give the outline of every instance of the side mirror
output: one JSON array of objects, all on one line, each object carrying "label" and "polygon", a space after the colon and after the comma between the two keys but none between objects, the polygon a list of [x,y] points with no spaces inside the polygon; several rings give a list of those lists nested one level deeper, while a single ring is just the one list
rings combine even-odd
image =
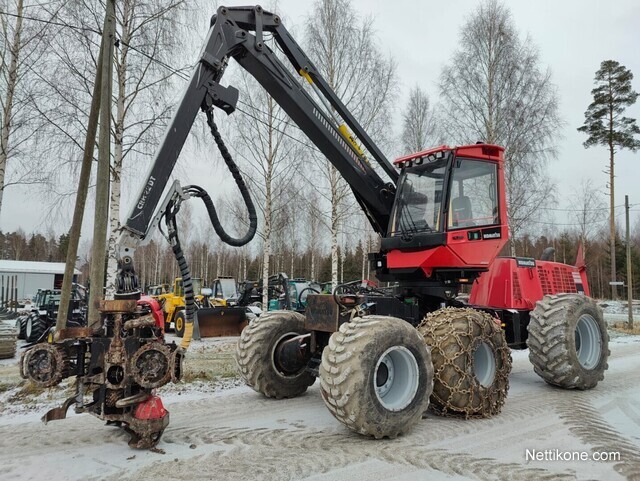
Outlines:
[{"label": "side mirror", "polygon": [[212,294],[212,290],[209,288],[202,288],[201,290],[201,294],[205,297],[210,297]]}]

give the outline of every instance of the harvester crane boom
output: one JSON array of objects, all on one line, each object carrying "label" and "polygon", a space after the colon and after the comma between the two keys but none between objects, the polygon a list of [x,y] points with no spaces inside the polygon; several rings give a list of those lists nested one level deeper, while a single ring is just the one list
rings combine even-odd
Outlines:
[{"label": "harvester crane boom", "polygon": [[[348,183],[375,230],[384,236],[387,228],[394,199],[398,173],[321,75],[281,22],[280,17],[257,7],[220,7],[211,20],[211,26],[198,62],[155,157],[149,174],[124,227],[119,244],[119,259],[130,259],[134,249],[148,234],[155,211],[199,109],[205,111],[209,116],[214,106],[229,114],[234,111],[238,98],[238,90],[231,86],[225,87],[219,84],[230,58],[234,59],[259,82],[317,147],[333,164]],[[327,115],[299,81],[265,43],[263,35],[267,32],[271,34],[295,70],[316,88],[353,133],[353,138],[344,126],[337,126],[331,116]],[[359,140],[392,181],[384,181],[373,168],[358,145]]]}]

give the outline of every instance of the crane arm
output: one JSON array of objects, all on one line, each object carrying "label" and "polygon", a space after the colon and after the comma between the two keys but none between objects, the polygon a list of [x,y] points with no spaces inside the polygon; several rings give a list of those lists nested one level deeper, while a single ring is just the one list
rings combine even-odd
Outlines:
[{"label": "crane arm", "polygon": [[[239,93],[236,88],[222,86],[220,82],[231,58],[255,78],[326,158],[332,163],[349,185],[355,197],[376,232],[385,235],[392,209],[398,173],[332,89],[284,26],[278,16],[256,7],[220,7],[214,16],[198,62],[156,154],[149,173],[120,236],[118,255],[122,265],[130,264],[134,249],[149,234],[155,211],[199,110],[204,111],[210,120],[212,110],[215,106],[229,115],[235,110]],[[271,34],[298,75],[293,74],[264,42],[264,33]],[[331,111],[327,113],[305,89],[300,81],[300,75],[315,88],[322,103],[328,102]],[[383,180],[365,156],[357,141],[361,143],[392,181]],[[345,122],[346,126],[336,123],[336,114]]]}]

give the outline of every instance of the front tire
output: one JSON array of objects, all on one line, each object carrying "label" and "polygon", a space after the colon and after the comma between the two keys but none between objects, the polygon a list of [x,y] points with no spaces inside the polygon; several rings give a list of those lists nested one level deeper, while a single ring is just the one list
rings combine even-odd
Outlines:
[{"label": "front tire", "polygon": [[418,328],[426,343],[430,346],[435,373],[434,389],[431,399],[432,410],[438,414],[447,415],[460,415],[466,418],[473,417],[489,417],[500,412],[505,401],[509,386],[509,374],[511,370],[511,355],[502,330],[493,317],[484,312],[469,308],[444,308],[427,315]]},{"label": "front tire", "polygon": [[423,340],[415,328],[401,319],[383,316],[364,316],[343,324],[331,337],[328,346],[324,349],[320,369],[321,391],[326,405],[335,418],[354,431],[367,436],[394,438],[409,431],[428,408],[430,394],[433,388],[433,369],[429,352]]},{"label": "front tire", "polygon": [[47,321],[34,313],[27,318],[25,330],[25,338],[29,343],[38,341],[40,338],[48,328]]},{"label": "front tire", "polygon": [[593,299],[580,294],[561,294],[559,295],[548,295],[538,302],[531,314],[531,320],[529,324],[527,344],[529,348],[529,358],[534,367],[534,371],[549,384],[567,389],[575,389],[584,390],[594,388],[604,377],[604,372],[608,367],[607,360],[610,353],[608,346],[609,338],[606,325],[600,309]]},{"label": "front tire", "polygon": [[276,360],[276,348],[280,342],[309,332],[304,327],[304,316],[296,312],[288,311],[269,311],[254,319],[242,331],[236,351],[236,360],[241,376],[248,386],[267,397],[279,399],[296,397],[304,393],[315,381],[315,376],[306,371],[306,366],[293,373],[288,373],[278,367]]},{"label": "front tire", "polygon": [[184,335],[186,323],[186,317],[185,312],[182,310],[175,314],[174,318],[175,332],[176,336],[182,338]]}]

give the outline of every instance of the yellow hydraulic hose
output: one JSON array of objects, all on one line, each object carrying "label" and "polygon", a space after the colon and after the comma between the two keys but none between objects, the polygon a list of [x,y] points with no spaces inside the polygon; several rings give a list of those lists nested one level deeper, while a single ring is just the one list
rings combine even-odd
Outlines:
[{"label": "yellow hydraulic hose", "polygon": [[188,348],[192,339],[193,333],[193,321],[191,322],[186,322],[185,325],[185,329],[182,340],[180,346],[185,352]]}]

